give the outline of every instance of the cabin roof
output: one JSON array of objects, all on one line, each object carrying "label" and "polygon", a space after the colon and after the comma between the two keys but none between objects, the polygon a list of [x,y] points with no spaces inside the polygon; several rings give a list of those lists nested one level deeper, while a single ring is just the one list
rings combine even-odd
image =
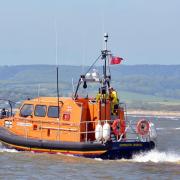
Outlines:
[{"label": "cabin roof", "polygon": [[[52,103],[57,103],[57,97],[40,97],[36,98],[24,101],[27,103],[28,102],[37,102],[44,103],[42,102],[47,103],[49,103],[47,102]],[[68,100],[72,100],[72,98],[70,97],[59,97],[59,100],[62,101]]]}]

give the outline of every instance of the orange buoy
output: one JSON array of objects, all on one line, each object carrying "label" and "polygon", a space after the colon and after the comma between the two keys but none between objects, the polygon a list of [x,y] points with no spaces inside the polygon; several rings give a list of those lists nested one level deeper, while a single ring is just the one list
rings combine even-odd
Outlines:
[{"label": "orange buoy", "polygon": [[147,120],[143,119],[142,119],[138,121],[136,128],[136,132],[141,135],[143,136],[148,134],[149,132],[149,122]]},{"label": "orange buoy", "polygon": [[118,119],[114,120],[114,121],[112,125],[113,133],[118,136],[119,135],[126,133],[125,132],[125,121],[123,120]]}]

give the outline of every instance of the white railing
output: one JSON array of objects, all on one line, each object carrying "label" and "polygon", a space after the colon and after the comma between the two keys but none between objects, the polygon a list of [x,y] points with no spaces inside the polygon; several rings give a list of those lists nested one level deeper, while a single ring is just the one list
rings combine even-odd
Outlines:
[{"label": "white railing", "polygon": [[[54,122],[56,121],[42,121],[41,119],[37,120],[31,119],[32,118],[27,118],[21,117],[23,118],[17,118],[15,119],[18,124],[19,120],[20,122],[24,122],[26,124],[31,123],[33,127],[33,124],[38,124],[38,126],[37,130],[41,131],[40,132],[40,137],[38,138],[42,140],[44,139],[43,134],[43,129],[48,129],[52,130],[57,131],[58,135],[57,139],[56,140],[60,141],[60,132],[69,132],[78,133],[76,134],[80,136],[82,135],[85,137],[81,139],[83,142],[87,142],[92,141],[92,142],[96,141],[95,138],[95,131],[96,125],[100,122],[102,126],[106,123],[109,123],[111,128],[110,129],[110,139],[113,141],[118,141],[116,142],[125,141],[149,141],[150,139],[149,134],[145,136],[143,136],[139,135],[136,131],[136,123],[131,121],[126,120],[125,123],[126,124],[124,134],[120,134],[120,126],[118,136],[114,135],[112,128],[112,123],[113,125],[114,120],[85,121],[84,121],[80,123],[75,123],[66,121],[61,122],[61,121]],[[25,125],[24,126],[24,135],[27,139],[29,136],[29,127]],[[102,141],[103,143],[103,138]]]}]

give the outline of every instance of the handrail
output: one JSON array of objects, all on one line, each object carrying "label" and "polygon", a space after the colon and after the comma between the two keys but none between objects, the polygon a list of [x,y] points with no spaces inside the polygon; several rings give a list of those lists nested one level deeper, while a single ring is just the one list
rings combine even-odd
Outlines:
[{"label": "handrail", "polygon": [[[42,121],[42,119],[36,119],[36,120],[28,118],[20,117],[22,118],[16,118],[16,121],[25,121],[25,123],[27,123],[31,122],[32,124],[35,123],[39,123],[40,125],[39,130],[41,131],[40,134],[40,139],[43,140],[43,134],[42,130],[45,129],[49,129],[59,131],[57,132],[63,131],[67,131],[79,134],[79,137],[81,134],[85,134],[84,138],[84,142],[93,141],[95,141],[95,139],[88,139],[90,133],[95,135],[96,132],[95,131],[96,124],[98,123],[98,120],[92,121],[84,121],[79,123],[73,122],[61,121]],[[117,141],[118,142],[123,141],[138,140],[143,141],[148,140],[149,136],[149,133],[145,138],[140,135],[136,132],[136,123],[134,123],[131,121],[126,121],[126,126],[124,134],[122,134],[119,136],[114,136],[113,141]],[[115,121],[110,119],[108,120],[100,120],[100,121],[102,125],[107,122],[111,125],[111,124]],[[28,130],[26,126],[25,129],[25,135],[28,139]],[[59,141],[60,140],[59,136],[60,132],[57,137]],[[91,126],[91,128],[93,124],[93,128],[89,129],[87,129]],[[111,130],[111,134],[113,134],[112,129]],[[124,138],[123,136],[125,135],[126,137]],[[83,128],[83,129],[80,128],[84,127]]]}]

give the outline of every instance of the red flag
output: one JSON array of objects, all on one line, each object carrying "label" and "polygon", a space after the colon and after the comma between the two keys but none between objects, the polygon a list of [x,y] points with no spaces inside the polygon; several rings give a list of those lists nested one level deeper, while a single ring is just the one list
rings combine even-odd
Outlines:
[{"label": "red flag", "polygon": [[123,59],[123,58],[115,56],[113,56],[112,55],[110,64],[112,65],[116,64],[120,64]]}]

